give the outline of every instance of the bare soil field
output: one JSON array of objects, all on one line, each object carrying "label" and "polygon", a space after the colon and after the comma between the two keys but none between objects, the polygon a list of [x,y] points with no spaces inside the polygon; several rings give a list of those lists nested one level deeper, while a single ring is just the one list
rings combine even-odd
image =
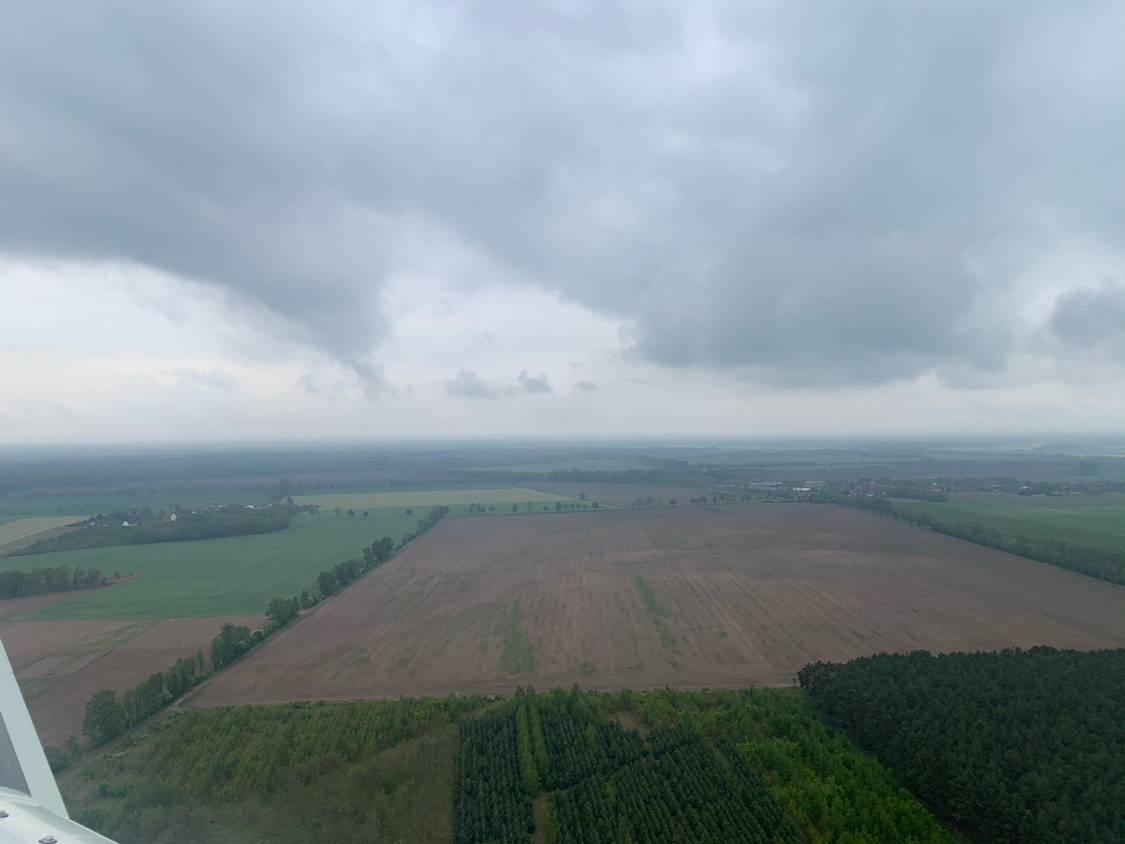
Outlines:
[{"label": "bare soil field", "polygon": [[200,618],[161,620],[138,620],[0,621],[0,634],[43,744],[58,744],[71,735],[80,736],[86,701],[98,689],[111,688],[121,692],[158,671],[163,671],[179,657],[194,656],[200,648],[208,655],[210,643],[225,620],[258,628],[265,620],[260,616],[229,618]]},{"label": "bare soil field", "polygon": [[563,497],[578,498],[581,493],[585,493],[588,501],[595,501],[618,508],[632,508],[637,497],[653,496],[655,508],[659,509],[659,503],[662,499],[666,508],[671,506],[667,503],[671,499],[676,499],[680,506],[695,506],[688,504],[691,498],[700,496],[709,491],[701,488],[649,485],[593,483],[588,484],[564,482],[532,482],[525,485],[530,489]]},{"label": "bare soil field", "polygon": [[1125,589],[854,509],[830,506],[753,504],[731,507],[589,512],[520,519],[457,519],[444,522],[399,555],[267,642],[204,689],[193,703],[202,706],[299,700],[508,691],[530,682],[540,689],[575,683],[594,688],[791,684],[801,666],[817,660],[844,660],[881,651],[994,649],[1042,644],[1082,649],[1125,646]]}]

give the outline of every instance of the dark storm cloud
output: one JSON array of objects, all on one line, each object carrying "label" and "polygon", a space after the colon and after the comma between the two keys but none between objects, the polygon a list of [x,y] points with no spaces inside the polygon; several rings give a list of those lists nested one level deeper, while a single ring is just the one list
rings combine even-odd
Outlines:
[{"label": "dark storm cloud", "polygon": [[736,369],[782,384],[880,382],[947,365],[999,371],[1014,341],[974,305],[993,296],[1068,232],[1116,250],[1122,230],[1123,58],[1116,39],[1125,20],[1120,2],[1037,3],[661,5],[584,4],[54,4],[8,4],[0,36],[0,250],[20,255],[133,260],[220,287],[288,318],[298,339],[317,344],[377,382],[368,354],[386,332],[377,294],[419,231],[441,230],[512,275],[633,323],[634,353],[659,363]]}]

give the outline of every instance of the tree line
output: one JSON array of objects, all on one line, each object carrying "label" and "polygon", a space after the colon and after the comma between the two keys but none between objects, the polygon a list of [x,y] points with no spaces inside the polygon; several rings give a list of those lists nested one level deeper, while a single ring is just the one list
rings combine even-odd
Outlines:
[{"label": "tree line", "polygon": [[1030,650],[932,655],[922,650],[908,655],[883,654],[842,664],[818,663],[800,671],[800,680],[817,709],[862,747],[872,753],[938,815],[977,844],[1068,844],[1115,844],[1125,839],[1125,649],[1080,652],[1038,647]]},{"label": "tree line", "polygon": [[223,509],[192,512],[174,512],[175,519],[161,510],[154,512],[147,508],[134,511],[115,511],[109,514],[92,517],[81,527],[50,538],[42,539],[24,548],[10,552],[7,556],[33,555],[61,551],[128,545],[199,540],[276,532],[286,529],[296,515],[318,505],[277,504],[273,506],[249,509],[235,504]]},{"label": "tree line", "polygon": [[1079,545],[1060,540],[1032,539],[1022,535],[1012,537],[991,526],[987,527],[979,524],[946,523],[923,512],[916,512],[897,507],[887,498],[879,497],[836,495],[824,493],[814,496],[813,503],[834,503],[880,513],[948,535],[1033,560],[1119,584],[1125,584],[1125,552],[1092,546]]},{"label": "tree line", "polygon": [[[164,672],[156,672],[136,686],[125,691],[122,700],[118,701],[116,691],[109,689],[99,690],[87,701],[82,731],[89,741],[89,748],[96,748],[116,738],[129,728],[154,714],[206,678],[203,652],[199,651],[195,657],[179,658]],[[52,763],[64,767],[72,761],[56,753]]]},{"label": "tree line", "polygon": [[[200,650],[197,660],[178,660],[167,672],[155,674],[135,688],[126,690],[120,702],[114,689],[101,689],[87,701],[83,732],[89,742],[88,748],[95,748],[117,737],[130,727],[155,713],[205,678],[203,654]],[[267,625],[252,632],[247,626],[224,623],[210,644],[211,669],[218,670],[226,667],[281,628],[297,618],[301,610],[316,604],[319,599],[305,591],[298,597],[272,599],[266,609]],[[362,561],[346,560],[317,576],[318,589],[324,598],[388,559],[395,549],[395,542],[389,537],[383,537],[362,550]],[[73,737],[62,748],[50,748],[54,766],[60,770],[70,765],[81,751]],[[447,516],[448,508],[437,505],[426,518],[418,519],[416,531],[403,540],[403,544]],[[186,667],[194,666],[198,662],[199,674],[185,674]]]},{"label": "tree line", "polygon": [[[82,730],[88,741],[87,749],[97,748],[114,739],[136,724],[156,713],[211,675],[206,671],[203,651],[199,650],[195,658],[179,658],[166,672],[157,672],[135,687],[126,690],[118,701],[116,689],[103,689],[95,692],[87,702]],[[302,598],[277,598],[271,601],[266,610],[267,624],[262,628],[251,631],[247,626],[224,623],[211,643],[210,654],[213,671],[224,668],[278,630],[296,618],[301,608]],[[61,748],[47,748],[52,767],[60,770],[72,763],[81,751],[76,739],[72,738]],[[308,599],[307,591],[302,597]]]},{"label": "tree line", "polygon": [[104,583],[101,570],[79,566],[60,565],[56,567],[38,567],[29,571],[15,570],[0,571],[0,598],[4,599],[77,590],[94,587]]}]

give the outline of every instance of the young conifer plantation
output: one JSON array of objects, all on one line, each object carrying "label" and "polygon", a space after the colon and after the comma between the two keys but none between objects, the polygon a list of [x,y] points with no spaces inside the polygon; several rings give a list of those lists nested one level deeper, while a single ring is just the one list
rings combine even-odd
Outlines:
[{"label": "young conifer plantation", "polygon": [[173,713],[125,739],[74,772],[63,789],[76,818],[125,844],[239,840],[302,844],[310,841],[537,842],[575,844],[663,842],[838,842],[842,844],[952,844],[955,840],[878,762],[858,750],[841,732],[826,725],[796,692],[770,689],[598,693],[575,688],[542,694],[521,690],[510,700],[475,697],[237,707]]}]

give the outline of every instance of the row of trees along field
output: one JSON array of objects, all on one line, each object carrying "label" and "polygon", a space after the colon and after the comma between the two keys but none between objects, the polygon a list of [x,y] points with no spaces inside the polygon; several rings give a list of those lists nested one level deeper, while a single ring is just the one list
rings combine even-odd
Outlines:
[{"label": "row of trees along field", "polygon": [[815,706],[866,750],[872,752],[941,817],[978,844],[1013,844],[1017,842],[1107,844],[1125,841],[1125,649],[1081,653],[1042,647],[1027,651],[1007,650],[997,653],[881,655],[840,664],[816,663],[799,674]]},{"label": "row of trees along field", "polygon": [[[118,701],[116,691],[109,689],[98,690],[87,702],[82,730],[89,742],[88,749],[99,747],[116,738],[129,728],[156,713],[207,677],[204,668],[204,655],[200,650],[195,657],[178,658],[165,672],[156,672],[136,686],[125,691],[122,700]],[[83,752],[75,736],[71,736],[62,746],[45,748],[52,770],[57,773],[72,764]]]},{"label": "row of trees along field", "polygon": [[[391,537],[386,536],[362,550],[361,560],[348,559],[337,564],[332,570],[322,571],[317,578],[317,589],[322,597],[327,597],[385,561],[395,552],[396,546]],[[443,520],[450,512],[447,506],[438,505],[431,508],[428,515],[417,520],[415,529],[404,536],[398,547],[402,547]],[[307,595],[302,595],[302,606],[307,600]]]},{"label": "row of trees along field", "polygon": [[332,570],[322,571],[317,578],[317,588],[322,597],[327,597],[368,571],[386,561],[395,549],[395,543],[389,536],[384,538],[363,549],[361,560],[348,559],[337,564]]},{"label": "row of trees along field", "polygon": [[84,526],[53,537],[40,540],[24,548],[10,552],[8,556],[32,555],[52,552],[126,545],[201,540],[243,535],[263,534],[284,530],[298,513],[311,509],[317,505],[299,507],[290,503],[252,509],[232,504],[225,508],[192,512],[180,510],[169,513],[143,508],[139,510],[119,511],[89,518]]},{"label": "row of trees along field", "polygon": [[[454,805],[454,841],[458,844],[491,841],[528,841],[532,827],[532,798],[543,789],[550,793],[544,816],[546,842],[697,841],[792,841],[865,843],[953,844],[954,839],[887,771],[816,716],[799,696],[771,689],[733,691],[584,693],[576,687],[543,695],[523,691],[479,719],[462,722]],[[623,713],[653,729],[646,737],[615,722]]]},{"label": "row of trees along field", "polygon": [[60,565],[56,567],[38,567],[29,571],[15,570],[0,571],[0,599],[69,591],[94,587],[103,583],[101,570],[79,566]]},{"label": "row of trees along field", "polygon": [[979,524],[947,523],[922,512],[916,512],[897,507],[887,498],[822,493],[813,496],[812,503],[833,503],[869,510],[890,516],[968,541],[1118,584],[1125,584],[1125,552],[1055,540],[1030,539],[1025,536],[1010,536],[993,527],[986,527]]},{"label": "row of trees along field", "polygon": [[[136,687],[125,691],[122,700],[118,702],[116,690],[100,689],[87,701],[83,732],[88,740],[88,748],[96,748],[117,737],[129,728],[156,713],[206,677],[203,654],[201,650],[196,659],[179,659],[166,673],[158,672]],[[226,667],[278,630],[297,618],[301,609],[314,605],[318,599],[305,591],[298,597],[272,599],[266,609],[267,625],[252,632],[247,626],[224,623],[210,645],[211,668],[218,670]],[[322,572],[318,579],[319,590],[326,596],[388,559],[395,547],[392,539],[385,537],[362,550],[362,563],[352,560],[341,562],[330,572]],[[83,752],[74,736],[60,747],[48,748],[53,768],[57,771],[67,768]],[[198,662],[199,675],[193,672]]]}]

